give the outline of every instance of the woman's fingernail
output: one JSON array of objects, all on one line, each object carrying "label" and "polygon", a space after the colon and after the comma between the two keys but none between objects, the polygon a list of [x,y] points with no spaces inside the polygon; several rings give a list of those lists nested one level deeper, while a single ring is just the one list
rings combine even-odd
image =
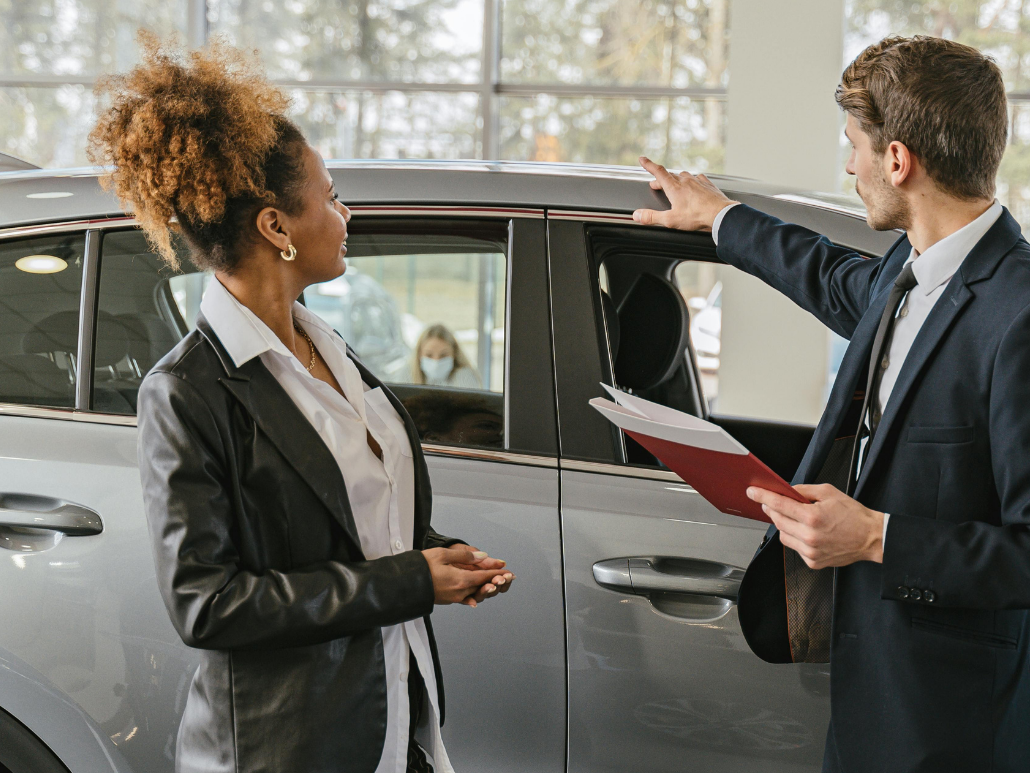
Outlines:
[{"label": "woman's fingernail", "polygon": [[480,560],[488,557],[488,553],[481,551],[473,551],[473,556],[476,560]]},{"label": "woman's fingernail", "polygon": [[505,584],[506,580],[504,578],[500,578],[497,582],[496,584],[499,586]]}]

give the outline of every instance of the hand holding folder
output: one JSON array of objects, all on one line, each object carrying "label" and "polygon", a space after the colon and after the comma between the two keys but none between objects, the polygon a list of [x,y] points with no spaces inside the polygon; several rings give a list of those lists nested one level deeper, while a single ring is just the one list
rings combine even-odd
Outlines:
[{"label": "hand holding folder", "polygon": [[602,384],[615,401],[595,397],[589,401],[592,406],[650,452],[722,512],[765,522],[771,522],[759,504],[747,498],[746,491],[749,486],[757,486],[804,503],[809,502],[730,435],[716,425],[701,419],[620,391]]}]

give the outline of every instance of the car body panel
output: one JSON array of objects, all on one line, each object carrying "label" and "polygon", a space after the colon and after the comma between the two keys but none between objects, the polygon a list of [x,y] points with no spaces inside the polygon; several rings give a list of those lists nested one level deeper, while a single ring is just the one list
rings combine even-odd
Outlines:
[{"label": "car body panel", "polygon": [[643,766],[656,773],[677,773],[685,769],[722,773],[751,770],[809,773],[820,770],[828,709],[828,669],[817,666],[769,666],[754,657],[741,634],[734,604],[712,596],[644,597],[599,587],[591,569],[596,562],[631,557],[696,559],[716,567],[745,568],[766,530],[763,524],[722,514],[684,483],[623,477],[605,472],[562,470],[562,516],[569,644],[570,773],[615,773]]},{"label": "car body panel", "polygon": [[[134,427],[0,415],[0,487],[5,492],[54,497],[93,509],[103,520],[103,533],[93,536],[65,536],[49,549],[36,551],[0,550],[0,586],[4,587],[0,647],[26,663],[89,720],[134,770],[170,770],[175,737],[188,686],[199,661],[198,653],[185,647],[171,625],[158,591],[142,501],[136,457],[136,431]],[[48,726],[43,734],[8,702],[8,692],[0,691],[2,707],[39,734],[73,772],[87,768],[74,766],[60,745],[58,727]]]},{"label": "car body panel", "polygon": [[430,456],[428,460],[433,487],[433,525],[443,534],[458,537],[509,562],[518,577],[509,596],[473,609],[458,605],[438,608],[433,617],[446,688],[447,718],[442,732],[454,769],[501,773],[512,770],[514,760],[519,770],[558,773],[564,770],[566,712],[564,615],[558,505],[558,473],[556,461],[551,468],[503,464]]}]

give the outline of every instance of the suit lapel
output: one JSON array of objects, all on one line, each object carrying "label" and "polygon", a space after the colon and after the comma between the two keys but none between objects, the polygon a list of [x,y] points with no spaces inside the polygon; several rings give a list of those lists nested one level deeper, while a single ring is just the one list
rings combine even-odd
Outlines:
[{"label": "suit lapel", "polygon": [[863,464],[862,473],[856,485],[855,496],[859,496],[882,449],[893,425],[900,415],[907,396],[961,313],[975,297],[970,285],[989,279],[1000,262],[1021,238],[1020,227],[1005,208],[1001,216],[969,253],[928,316],[918,333],[904,362]]},{"label": "suit lapel", "polygon": [[318,433],[279,383],[257,357],[237,368],[202,315],[197,322],[198,328],[212,344],[226,369],[226,376],[218,379],[234,396],[253,419],[262,432],[279,451],[287,462],[327,507],[359,552],[361,548],[342,474],[335,459]]},{"label": "suit lapel", "polygon": [[936,303],[920,329],[904,362],[872,441],[866,453],[866,458],[862,466],[862,473],[855,487],[855,495],[859,495],[899,413],[899,406],[903,404],[906,396],[922,371],[926,366],[950,328],[973,297],[973,293],[965,284],[957,273]]}]

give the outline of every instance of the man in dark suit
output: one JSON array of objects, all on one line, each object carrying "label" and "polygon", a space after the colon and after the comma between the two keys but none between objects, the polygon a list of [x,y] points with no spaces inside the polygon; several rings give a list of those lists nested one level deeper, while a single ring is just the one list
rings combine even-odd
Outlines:
[{"label": "man in dark suit", "polygon": [[854,175],[872,227],[907,232],[881,259],[866,259],[812,232],[728,200],[703,176],[672,173],[642,158],[671,202],[670,211],[638,210],[638,222],[713,232],[720,258],[779,289],[850,342],[826,409],[794,479],[798,491],[813,503],[804,505],[760,489],[749,490],[775,524],[749,568],[738,597],[741,627],[754,652],[770,662],[831,661],[831,715],[823,771],[919,771],[940,772],[1030,771],[1030,679],[1028,655],[1030,592],[1030,249],[1013,217],[994,200],[994,181],[1008,134],[1005,90],[997,65],[974,49],[937,38],[889,38],[868,48],[846,69],[837,93],[853,149],[846,171]]}]

